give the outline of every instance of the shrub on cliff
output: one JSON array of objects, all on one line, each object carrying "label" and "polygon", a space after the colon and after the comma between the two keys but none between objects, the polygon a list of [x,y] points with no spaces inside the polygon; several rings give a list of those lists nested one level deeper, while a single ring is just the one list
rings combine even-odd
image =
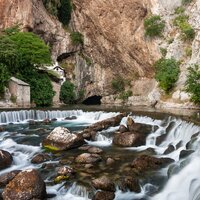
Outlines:
[{"label": "shrub on cliff", "polygon": [[200,70],[198,65],[196,65],[192,67],[189,67],[188,72],[189,72],[187,77],[186,86],[186,91],[191,94],[191,101],[192,101],[197,104],[200,104]]},{"label": "shrub on cliff", "polygon": [[195,35],[195,32],[191,25],[188,22],[189,16],[188,16],[184,14],[181,14],[177,16],[174,20],[173,24],[179,28],[181,30],[182,34],[182,39],[186,40],[190,40],[194,39]]},{"label": "shrub on cliff", "polygon": [[66,104],[73,104],[75,101],[76,95],[74,90],[75,88],[74,84],[68,81],[65,81],[61,87],[60,96],[60,100]]},{"label": "shrub on cliff", "polygon": [[159,15],[154,15],[144,20],[145,35],[148,36],[153,37],[157,36],[161,36],[163,31],[165,27],[165,23],[161,18]]},{"label": "shrub on cliff", "polygon": [[70,21],[71,18],[72,6],[71,0],[43,0],[43,3],[48,12],[53,15],[57,17],[58,17],[59,21],[63,23],[64,25],[68,25]]},{"label": "shrub on cliff", "polygon": [[117,77],[116,77],[112,80],[111,85],[112,83],[112,88],[116,93],[123,92],[125,88],[125,82],[123,78],[119,76]]},{"label": "shrub on cliff", "polygon": [[83,44],[84,40],[83,42],[83,35],[79,32],[73,32],[70,34],[71,40],[74,45]]},{"label": "shrub on cliff", "polygon": [[156,73],[155,77],[158,82],[159,82],[159,86],[166,92],[169,92],[170,89],[172,89],[178,79],[178,78],[180,71],[179,66],[179,62],[178,62],[174,59],[170,59],[160,58],[155,64]]}]

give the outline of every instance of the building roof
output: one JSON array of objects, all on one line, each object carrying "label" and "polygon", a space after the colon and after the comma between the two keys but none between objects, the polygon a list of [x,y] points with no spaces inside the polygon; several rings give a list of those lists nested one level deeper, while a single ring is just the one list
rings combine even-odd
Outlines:
[{"label": "building roof", "polygon": [[11,80],[19,85],[28,86],[30,85],[25,82],[21,80],[14,77],[11,77],[10,80]]}]

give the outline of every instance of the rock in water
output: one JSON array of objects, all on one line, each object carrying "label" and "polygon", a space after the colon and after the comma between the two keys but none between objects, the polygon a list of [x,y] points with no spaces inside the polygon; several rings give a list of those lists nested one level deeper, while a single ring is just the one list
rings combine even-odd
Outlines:
[{"label": "rock in water", "polygon": [[114,192],[115,190],[115,184],[106,176],[102,176],[102,177],[95,179],[92,181],[92,185],[97,189],[101,189],[102,190]]},{"label": "rock in water", "polygon": [[100,155],[96,154],[84,153],[80,155],[74,160],[78,163],[87,164],[98,162],[102,160],[100,159],[102,159]]},{"label": "rock in water", "polygon": [[33,169],[29,170],[23,171],[16,175],[13,180],[12,179],[3,191],[2,195],[4,200],[20,200],[39,199],[45,199],[46,195],[46,187],[44,182],[39,174],[36,170]]},{"label": "rock in water", "polygon": [[115,197],[115,193],[114,192],[104,191],[98,191],[92,199],[93,200],[113,200]]},{"label": "rock in water", "polygon": [[118,146],[127,147],[131,147],[135,146],[135,147],[143,145],[145,145],[145,141],[146,137],[144,134],[142,134],[131,132],[126,132],[122,133],[118,132],[116,133],[115,134],[113,140],[113,144],[117,145]]},{"label": "rock in water", "polygon": [[76,134],[70,133],[70,132],[67,128],[61,127],[57,127],[48,135],[46,139],[44,139],[42,145],[44,145],[42,146],[51,150],[55,150],[55,151],[71,149],[77,147],[78,147],[84,144],[85,143],[82,136],[80,134]]},{"label": "rock in water", "polygon": [[0,187],[3,187],[7,185],[17,174],[21,172],[21,170],[14,170],[16,171],[12,171],[4,174],[0,176]]},{"label": "rock in water", "polygon": [[142,174],[146,172],[146,171],[155,170],[159,169],[173,162],[174,160],[170,158],[158,158],[146,155],[143,155],[139,157],[134,160],[131,165],[135,170],[138,174]]},{"label": "rock in water", "polygon": [[9,152],[2,150],[0,150],[0,169],[4,169],[8,167],[12,164],[13,159],[11,154]]},{"label": "rock in water", "polygon": [[32,158],[31,163],[35,164],[39,164],[43,162],[48,161],[50,160],[50,156],[49,155],[44,153],[41,153],[36,155]]}]

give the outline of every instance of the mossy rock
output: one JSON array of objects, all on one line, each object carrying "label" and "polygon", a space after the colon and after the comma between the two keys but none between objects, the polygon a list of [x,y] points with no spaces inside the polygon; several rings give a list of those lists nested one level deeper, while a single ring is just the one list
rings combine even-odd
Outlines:
[{"label": "mossy rock", "polygon": [[69,179],[69,176],[63,176],[65,175],[61,176],[57,176],[54,180],[54,183],[57,184],[63,181],[65,181]]}]

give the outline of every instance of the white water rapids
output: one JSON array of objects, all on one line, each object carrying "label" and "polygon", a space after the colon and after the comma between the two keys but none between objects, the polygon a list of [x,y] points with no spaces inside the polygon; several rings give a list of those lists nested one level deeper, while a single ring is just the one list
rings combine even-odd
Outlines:
[{"label": "white water rapids", "polygon": [[[141,199],[160,200],[200,200],[200,135],[197,134],[200,132],[200,127],[177,118],[171,117],[161,120],[155,120],[149,117],[141,116],[133,116],[134,121],[140,123],[149,124],[157,127],[149,134],[146,140],[146,145],[139,147],[128,148],[129,151],[139,151],[144,150],[150,147],[155,149],[158,157],[169,157],[175,160],[171,165],[159,171],[163,176],[167,176],[167,172],[170,173],[169,179],[161,191],[157,187],[157,186],[150,183],[141,183],[142,192],[138,194],[131,192],[123,192],[117,188],[115,200],[137,200]],[[93,112],[83,112],[82,110],[62,111],[42,111],[32,110],[28,111],[25,110],[21,111],[0,112],[0,124],[6,124],[13,123],[19,124],[26,123],[30,120],[34,120],[41,121],[47,118],[51,119],[56,118],[62,122],[67,117],[75,116],[78,118],[71,121],[71,123],[78,124],[90,124],[116,115],[119,113]],[[13,135],[19,137],[38,137],[38,135],[27,135],[23,133],[5,131],[0,134],[0,149],[8,151],[13,154],[14,162],[10,168],[0,171],[0,175],[6,172],[17,169],[38,168],[41,166],[32,165],[30,161],[33,155],[43,151],[41,146],[34,146],[27,144],[20,144],[12,139]],[[47,192],[56,194],[56,197],[50,199],[62,200],[89,200],[90,196],[86,187],[74,183],[71,187],[66,189],[61,183],[53,186],[47,186]],[[96,137],[96,141],[86,141],[91,145],[103,147],[112,147],[112,133],[118,129],[118,127],[110,127],[109,129],[98,133]],[[185,158],[179,158],[181,150],[189,150],[187,149],[195,151]],[[167,155],[162,155],[169,145],[173,145],[176,149]],[[160,145],[156,144],[157,138],[166,133],[166,137]],[[153,196],[148,194],[151,189],[158,190],[157,194]],[[126,124],[127,118],[123,118],[121,124]],[[171,167],[171,171],[167,171],[169,167]],[[196,136],[193,139],[192,136]]]}]

